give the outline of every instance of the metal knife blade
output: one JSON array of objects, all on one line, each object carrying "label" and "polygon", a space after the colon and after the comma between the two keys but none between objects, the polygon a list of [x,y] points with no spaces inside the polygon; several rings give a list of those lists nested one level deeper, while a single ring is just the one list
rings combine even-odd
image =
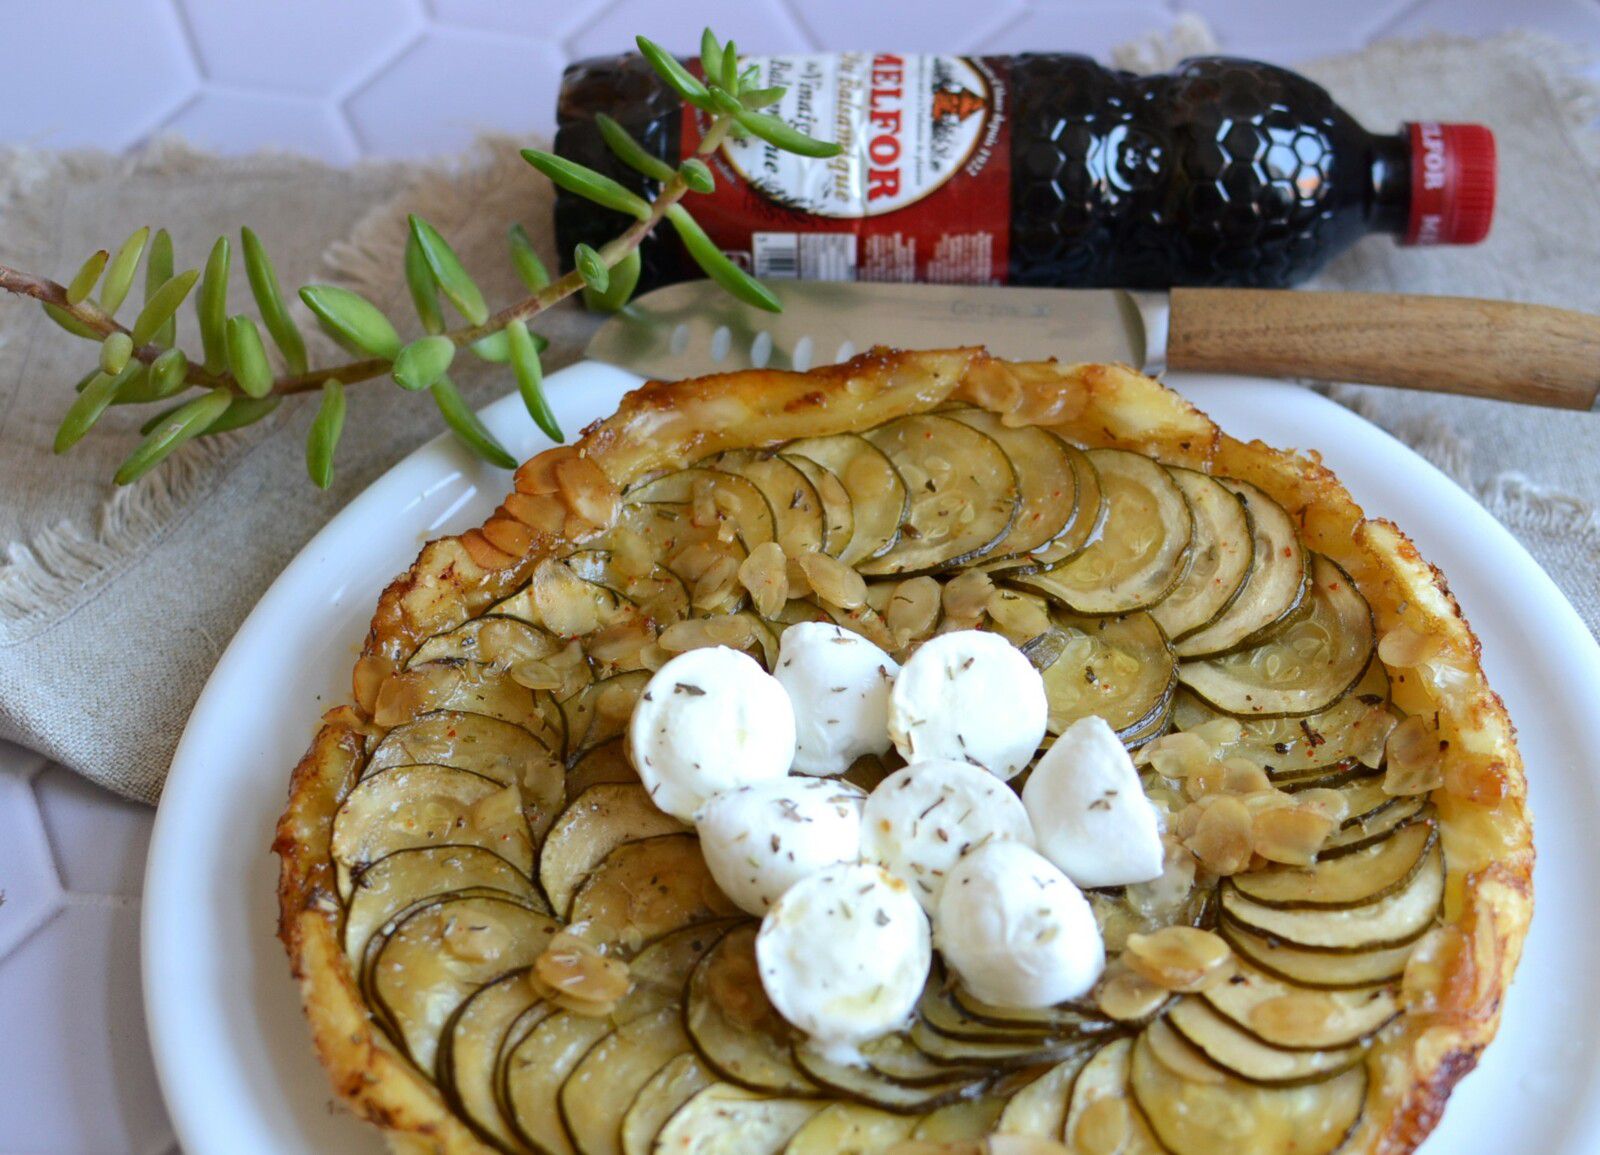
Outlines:
[{"label": "metal knife blade", "polygon": [[853,282],[768,281],[784,308],[777,315],[740,303],[709,281],[689,281],[645,293],[604,323],[587,346],[586,355],[649,376],[670,379],[751,368],[806,369],[843,360],[876,344],[911,349],[984,345],[997,356],[1018,360],[1119,361],[1154,371],[1165,343],[1166,296],[1121,291]]}]

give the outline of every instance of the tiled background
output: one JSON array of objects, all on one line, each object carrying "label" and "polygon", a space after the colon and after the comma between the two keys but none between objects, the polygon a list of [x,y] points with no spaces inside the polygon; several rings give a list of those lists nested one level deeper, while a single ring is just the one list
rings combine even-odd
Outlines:
[{"label": "tiled background", "polygon": [[[1600,53],[1600,0],[916,0],[911,4],[881,0],[509,0],[0,0],[1,144],[128,150],[161,133],[177,133],[216,151],[293,150],[341,162],[367,157],[422,157],[460,150],[480,129],[548,133],[562,62],[579,56],[623,50],[640,31],[678,48],[692,44],[706,21],[753,52],[870,46],[965,51],[1073,50],[1101,54],[1120,42],[1166,31],[1186,12],[1206,19],[1224,50],[1287,62],[1357,47],[1379,38],[1441,32],[1474,35],[1530,27]],[[151,816],[22,751],[0,744],[0,1155],[164,1155],[174,1147],[147,1054],[138,975],[138,896]]]}]

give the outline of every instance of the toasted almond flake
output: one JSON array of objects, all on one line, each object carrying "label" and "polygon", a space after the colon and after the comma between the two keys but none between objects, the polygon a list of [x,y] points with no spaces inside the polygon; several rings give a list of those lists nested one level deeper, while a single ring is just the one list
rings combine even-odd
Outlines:
[{"label": "toasted almond flake", "polygon": [[1071,1137],[1073,1149],[1085,1155],[1116,1155],[1123,1150],[1129,1138],[1131,1123],[1127,1102],[1119,1097],[1105,1097],[1093,1101],[1084,1108],[1079,1116]]},{"label": "toasted almond flake", "polygon": [[1214,873],[1224,876],[1236,873],[1248,866],[1253,846],[1253,818],[1248,808],[1238,798],[1223,795],[1215,796],[1200,815],[1185,843],[1201,864]]},{"label": "toasted almond flake", "polygon": [[1387,793],[1398,796],[1428,793],[1443,784],[1443,745],[1437,733],[1419,716],[1409,716],[1391,732],[1385,745],[1386,768],[1383,786]]},{"label": "toasted almond flake", "polygon": [[865,582],[859,573],[830,556],[817,550],[809,550],[799,555],[797,561],[810,587],[823,601],[847,610],[854,610],[866,606],[867,594]]},{"label": "toasted almond flake", "polygon": [[1442,641],[1436,636],[1421,633],[1404,624],[1400,624],[1383,634],[1377,643],[1377,653],[1380,660],[1390,668],[1415,668],[1439,653],[1442,648]]},{"label": "toasted almond flake", "polygon": [[990,599],[995,594],[995,586],[988,574],[980,570],[965,570],[949,581],[943,587],[942,600],[945,613],[954,619],[979,620],[987,611]]},{"label": "toasted almond flake", "polygon": [[1142,1020],[1153,1014],[1167,1000],[1168,992],[1162,987],[1129,968],[1124,962],[1111,965],[1095,991],[1095,1002],[1101,1011],[1114,1020],[1125,1022]]},{"label": "toasted almond flake", "polygon": [[1310,866],[1338,823],[1325,814],[1299,805],[1265,810],[1255,815],[1253,822],[1253,848],[1256,854],[1273,862],[1299,866]]},{"label": "toasted almond flake", "polygon": [[941,601],[941,590],[937,580],[928,576],[920,576],[901,581],[894,586],[882,613],[885,624],[893,635],[897,648],[902,648],[931,636],[938,620]]},{"label": "toasted almond flake", "polygon": [[789,596],[787,572],[788,560],[781,546],[776,542],[766,542],[753,549],[738,568],[739,581],[749,593],[756,611],[762,618],[773,619],[781,612]]},{"label": "toasted almond flake", "polygon": [[732,556],[725,554],[711,563],[694,583],[691,593],[691,603],[695,609],[703,611],[728,610],[738,600],[740,563]]},{"label": "toasted almond flake", "polygon": [[1185,926],[1170,926],[1148,934],[1133,934],[1128,937],[1122,960],[1131,970],[1155,985],[1174,992],[1193,992],[1207,989],[1226,979],[1232,969],[1232,952],[1225,941],[1211,931]]},{"label": "toasted almond flake", "polygon": [[1305,990],[1272,997],[1252,1006],[1248,1016],[1250,1024],[1257,1031],[1272,1038],[1297,1037],[1324,1031],[1334,1020],[1339,1012],[1338,1005],[1332,997],[1322,992]]}]

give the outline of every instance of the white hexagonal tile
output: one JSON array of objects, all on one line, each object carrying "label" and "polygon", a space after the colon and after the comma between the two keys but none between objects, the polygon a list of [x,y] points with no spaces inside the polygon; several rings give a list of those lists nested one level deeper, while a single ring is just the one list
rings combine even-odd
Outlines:
[{"label": "white hexagonal tile", "polygon": [[195,91],[199,79],[176,15],[167,0],[81,0],[70,7],[53,3],[7,4],[0,19],[6,74],[6,96],[0,103],[0,140],[50,148],[97,147],[119,150],[136,142]]},{"label": "white hexagonal tile", "polygon": [[429,0],[428,7],[435,19],[441,24],[548,40],[557,39],[595,16],[606,7],[607,0],[564,0],[559,5],[542,0]]},{"label": "white hexagonal tile", "polygon": [[433,29],[348,100],[346,108],[364,150],[378,155],[420,157],[460,151],[481,131],[496,130],[547,137],[553,131],[555,107],[563,63],[561,52],[553,45],[459,30]]},{"label": "white hexagonal tile", "polygon": [[994,0],[975,6],[968,0],[926,0],[917,4],[915,19],[908,19],[905,8],[892,4],[864,4],[857,0],[807,0],[794,6],[795,16],[816,43],[830,47],[844,47],[842,30],[848,29],[849,46],[869,50],[944,53],[958,53],[971,50],[985,38],[1019,16],[1023,8],[1022,0]]},{"label": "white hexagonal tile", "polygon": [[161,131],[172,133],[218,153],[247,153],[264,149],[304,154],[332,162],[347,162],[361,155],[351,129],[338,107],[326,99],[291,96],[286,94],[206,90],[162,126]]},{"label": "white hexagonal tile", "polygon": [[0,962],[0,1038],[12,1044],[0,1048],[0,1150],[38,1155],[139,1155],[167,1148],[173,1136],[156,1082],[143,1016],[138,955],[138,912],[136,906],[75,903],[20,949]]},{"label": "white hexagonal tile", "polygon": [[1287,19],[1282,0],[1182,0],[1181,9],[1204,18],[1216,35],[1220,51],[1232,54],[1261,57],[1281,63],[1360,48],[1376,31],[1414,0],[1344,0],[1337,4],[1306,4],[1296,8],[1292,19]]},{"label": "white hexagonal tile", "polygon": [[34,790],[62,885],[72,894],[118,896],[136,900],[141,892],[143,872],[155,813],[152,808],[121,798],[62,767],[52,765],[34,781]]},{"label": "white hexagonal tile", "polygon": [[0,770],[0,965],[58,913],[64,901],[54,862],[29,781],[38,759],[21,757],[17,748],[6,746]]},{"label": "white hexagonal tile", "polygon": [[423,23],[418,0],[275,0],[271,3],[247,3],[236,0],[181,0],[207,78],[224,84],[321,95],[337,94],[359,84],[417,34]]},{"label": "white hexagonal tile", "polygon": [[1023,16],[985,37],[974,47],[983,51],[1002,53],[1045,52],[1084,53],[1103,60],[1108,58],[1112,49],[1147,36],[1164,33],[1172,27],[1173,14],[1155,2],[1118,4],[1101,2],[1056,4],[1032,8]]},{"label": "white hexagonal tile", "polygon": [[709,24],[722,39],[733,38],[744,51],[767,54],[813,51],[815,45],[779,0],[702,0],[689,9],[682,5],[661,3],[657,0],[623,0],[576,34],[570,43],[575,57],[634,51],[636,36],[643,35],[682,55],[697,52],[702,27]]}]

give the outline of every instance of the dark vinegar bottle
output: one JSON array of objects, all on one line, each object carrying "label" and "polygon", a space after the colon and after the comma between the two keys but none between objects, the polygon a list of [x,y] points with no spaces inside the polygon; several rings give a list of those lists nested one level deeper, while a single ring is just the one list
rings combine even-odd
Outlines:
[{"label": "dark vinegar bottle", "polygon": [[[1473,244],[1486,236],[1495,204],[1494,137],[1482,126],[1417,121],[1390,135],[1369,133],[1312,81],[1273,65],[1221,57],[1191,58],[1169,73],[1145,77],[1106,68],[1083,56],[1051,54],[993,57],[847,53],[754,58],[762,86],[789,86],[775,112],[811,134],[843,145],[840,156],[820,161],[781,153],[758,140],[728,140],[708,158],[718,181],[714,193],[694,196],[694,214],[717,244],[758,276],[1076,286],[1289,285],[1305,277],[1368,233],[1386,233],[1404,245]],[[593,121],[597,111],[611,115],[672,164],[699,148],[706,118],[662,86],[641,58],[631,55],[578,62],[567,70],[559,100],[557,151],[640,189],[648,183],[610,156]],[[598,245],[626,225],[624,218],[564,193],[555,207],[558,239],[565,254],[579,241]],[[646,243],[644,288],[700,274],[674,238],[662,237]]]}]

